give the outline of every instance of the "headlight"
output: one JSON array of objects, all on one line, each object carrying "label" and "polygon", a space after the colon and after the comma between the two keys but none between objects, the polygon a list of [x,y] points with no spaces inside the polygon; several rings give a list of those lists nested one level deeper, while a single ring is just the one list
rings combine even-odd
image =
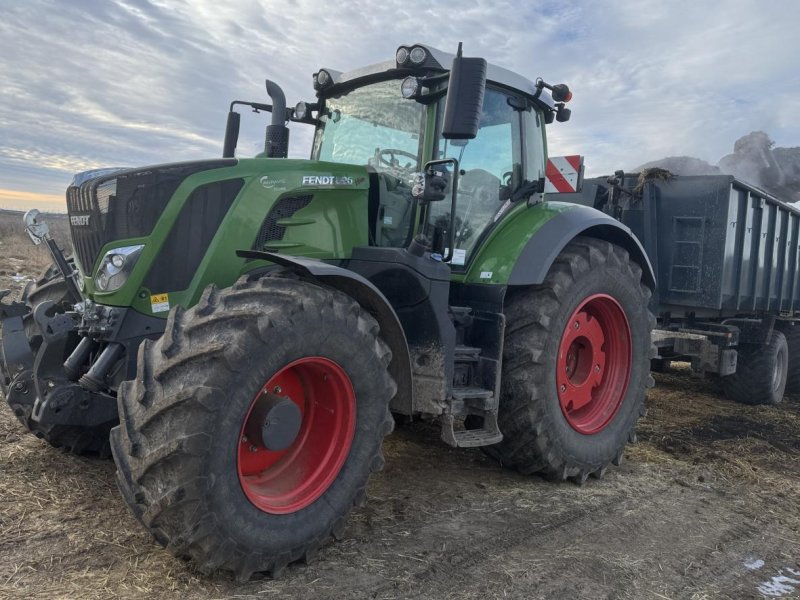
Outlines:
[{"label": "headlight", "polygon": [[297,103],[294,110],[294,114],[295,118],[301,120],[306,118],[309,114],[308,106],[306,102],[301,101]]},{"label": "headlight", "polygon": [[399,47],[396,52],[396,62],[398,65],[402,65],[408,60],[409,56],[409,52],[408,48],[404,47]]},{"label": "headlight", "polygon": [[135,265],[138,260],[144,245],[137,245],[112,249],[104,255],[94,279],[97,290],[103,292],[109,292],[119,289],[127,280]]},{"label": "headlight", "polygon": [[427,57],[427,53],[425,49],[419,46],[414,46],[410,52],[410,58],[412,63],[419,65],[423,63]]},{"label": "headlight", "polygon": [[408,99],[412,98],[416,96],[418,92],[419,86],[417,78],[412,76],[409,76],[402,81],[401,86],[401,93],[404,99]]}]

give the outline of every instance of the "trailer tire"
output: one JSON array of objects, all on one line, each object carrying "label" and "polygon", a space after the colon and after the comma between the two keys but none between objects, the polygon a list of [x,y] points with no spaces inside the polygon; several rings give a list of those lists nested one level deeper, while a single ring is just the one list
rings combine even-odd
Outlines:
[{"label": "trailer tire", "polygon": [[800,393],[800,325],[788,325],[780,329],[786,338],[788,349],[788,362],[786,388],[785,391],[789,393],[796,394]]},{"label": "trailer tire", "polygon": [[[626,443],[635,441],[635,425],[645,413],[645,392],[654,383],[649,371],[651,357],[657,356],[649,335],[656,321],[647,308],[651,293],[642,281],[642,271],[623,248],[601,240],[578,237],[567,246],[553,264],[542,285],[512,291],[506,303],[506,326],[499,419],[504,441],[486,448],[487,453],[506,465],[526,474],[539,473],[550,479],[584,482],[590,474],[601,477],[610,463],[619,464]],[[581,389],[583,404],[579,408],[570,395]],[[572,327],[583,327],[580,334],[571,332]],[[563,366],[566,379],[559,375]]]},{"label": "trailer tire", "polygon": [[[84,427],[69,425],[42,425],[31,418],[31,407],[15,404],[11,408],[17,418],[24,427],[38,438],[47,442],[52,446],[70,453],[82,456],[93,456],[106,459],[111,457],[109,434],[115,423],[108,423],[91,427]],[[34,282],[30,282],[23,291],[21,300],[27,304],[31,311],[41,302],[52,301],[56,303],[55,310],[62,310],[70,303],[67,286],[57,267],[52,265]],[[41,336],[30,312],[23,319],[26,335],[34,353],[38,350],[41,344]],[[74,259],[68,257],[67,262],[74,267]]]},{"label": "trailer tire", "polygon": [[782,401],[787,382],[789,352],[786,336],[781,332],[773,329],[766,344],[748,344],[739,346],[736,373],[721,378],[723,392],[729,399],[739,403],[751,405],[776,404]]},{"label": "trailer tire", "polygon": [[[382,440],[394,427],[388,406],[397,389],[388,369],[392,353],[380,337],[378,323],[347,294],[303,280],[266,277],[251,282],[244,278],[228,289],[207,288],[196,306],[185,311],[177,306],[169,315],[165,333],[157,342],[144,341],[139,349],[136,380],[123,383],[118,397],[121,425],[112,431],[112,448],[117,467],[117,483],[128,506],[159,543],[176,556],[192,560],[202,572],[231,571],[238,581],[245,581],[255,572],[270,572],[274,578],[291,562],[310,559],[330,536],[341,537],[348,512],[365,501],[365,487],[370,474],[383,468]],[[284,450],[269,451],[265,432],[272,419],[271,407],[264,412],[261,398],[273,402],[275,395],[300,407],[299,428]]]}]

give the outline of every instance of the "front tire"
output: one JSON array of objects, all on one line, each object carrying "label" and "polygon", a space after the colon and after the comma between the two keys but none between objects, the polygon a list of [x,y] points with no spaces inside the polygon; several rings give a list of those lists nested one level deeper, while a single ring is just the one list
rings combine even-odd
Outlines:
[{"label": "front tire", "polygon": [[[145,341],[139,350],[137,378],[121,387],[119,397],[121,425],[112,431],[112,449],[118,469],[117,481],[125,501],[156,539],[175,555],[192,559],[204,572],[223,568],[245,581],[255,571],[267,571],[275,576],[290,562],[309,558],[331,534],[338,535],[353,505],[362,503],[368,476],[383,467],[381,442],[394,425],[387,407],[397,388],[387,370],[392,354],[380,337],[377,322],[347,295],[304,281],[270,277],[251,282],[243,280],[225,291],[209,287],[197,306],[185,312],[179,308],[172,311],[163,337],[155,343]],[[264,439],[253,441],[267,421],[251,422],[265,394],[275,403],[289,398],[302,414],[302,425],[286,450],[266,450]]]},{"label": "front tire", "polygon": [[635,440],[635,423],[645,412],[645,391],[654,384],[649,369],[652,350],[650,335],[654,320],[648,309],[650,291],[642,282],[641,268],[631,260],[624,249],[606,242],[589,238],[578,238],[566,247],[555,261],[542,285],[518,290],[506,302],[506,331],[499,422],[505,440],[486,450],[503,464],[527,474],[538,473],[555,480],[571,478],[582,484],[590,474],[601,476],[609,463],[619,464],[625,443]]}]

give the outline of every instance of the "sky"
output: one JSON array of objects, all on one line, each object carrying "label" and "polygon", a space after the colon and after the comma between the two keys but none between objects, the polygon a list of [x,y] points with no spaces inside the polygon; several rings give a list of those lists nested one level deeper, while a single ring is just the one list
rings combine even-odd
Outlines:
[{"label": "sky", "polygon": [[[392,58],[398,45],[421,42],[452,52],[462,40],[466,56],[479,56],[529,77],[567,83],[574,92],[571,121],[547,129],[551,155],[584,154],[588,177],[631,167],[669,155],[692,155],[713,163],[732,151],[734,140],[753,130],[765,130],[778,146],[800,146],[800,1],[619,0],[615,1],[483,0],[446,3],[349,0],[343,2],[254,0],[0,0],[0,207],[64,209],[64,192],[74,172],[108,166],[137,166],[220,156],[227,105],[234,99],[268,102],[263,79],[273,79],[285,89],[288,104],[314,99],[310,75],[322,66],[344,71]],[[261,152],[268,116],[245,114],[239,156]],[[308,157],[311,136],[308,126],[293,127],[289,156]]]}]

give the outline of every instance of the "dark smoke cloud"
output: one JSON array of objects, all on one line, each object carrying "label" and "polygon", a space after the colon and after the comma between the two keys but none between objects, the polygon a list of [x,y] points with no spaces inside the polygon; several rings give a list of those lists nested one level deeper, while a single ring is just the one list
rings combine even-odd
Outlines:
[{"label": "dark smoke cloud", "polygon": [[730,174],[740,180],[765,190],[781,199],[791,202],[800,202],[800,147],[776,148],[768,135],[762,131],[754,131],[740,138],[735,142],[733,152],[721,158],[716,166],[700,159],[687,156],[667,157],[641,165],[633,171],[654,167],[664,168],[678,175],[695,175]]}]

